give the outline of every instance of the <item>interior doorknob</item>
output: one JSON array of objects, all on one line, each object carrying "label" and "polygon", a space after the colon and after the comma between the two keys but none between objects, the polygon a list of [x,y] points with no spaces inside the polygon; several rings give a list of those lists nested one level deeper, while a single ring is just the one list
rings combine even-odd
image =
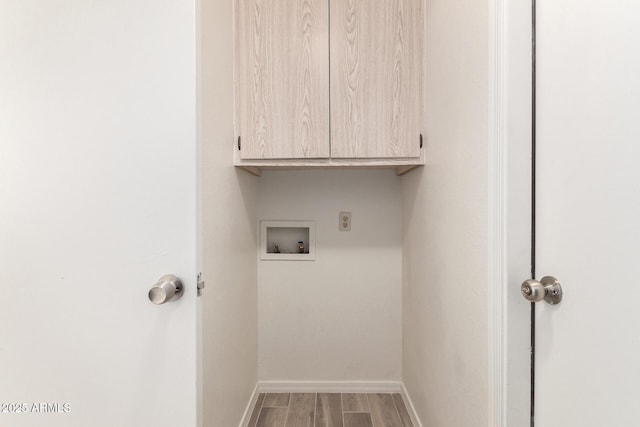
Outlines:
[{"label": "interior doorknob", "polygon": [[561,285],[557,278],[550,276],[545,276],[540,281],[533,279],[526,280],[521,286],[522,295],[528,300],[532,302],[538,302],[544,299],[548,303],[552,305],[560,303],[562,299],[563,293]]},{"label": "interior doorknob", "polygon": [[148,296],[151,302],[158,305],[177,300],[183,295],[184,289],[181,280],[174,275],[165,275],[159,279],[157,283],[150,289]]}]

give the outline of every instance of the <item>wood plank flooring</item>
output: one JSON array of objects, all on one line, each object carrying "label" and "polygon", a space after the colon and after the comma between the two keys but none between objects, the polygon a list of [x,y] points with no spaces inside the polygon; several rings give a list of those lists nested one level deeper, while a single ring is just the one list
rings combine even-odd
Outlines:
[{"label": "wood plank flooring", "polygon": [[248,427],[413,427],[405,405],[400,394],[380,393],[363,394],[351,393],[263,393],[258,396]]}]

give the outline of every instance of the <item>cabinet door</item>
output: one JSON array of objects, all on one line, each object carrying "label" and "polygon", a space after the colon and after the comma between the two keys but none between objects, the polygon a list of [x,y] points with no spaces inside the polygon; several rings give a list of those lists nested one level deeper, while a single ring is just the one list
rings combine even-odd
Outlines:
[{"label": "cabinet door", "polygon": [[331,135],[331,156],[337,158],[386,158],[419,157],[423,104],[423,41],[424,33],[423,0],[340,0],[331,2]]},{"label": "cabinet door", "polygon": [[238,133],[241,138],[241,159],[325,158],[329,156],[329,41],[328,0],[237,0],[236,43],[236,80]]}]

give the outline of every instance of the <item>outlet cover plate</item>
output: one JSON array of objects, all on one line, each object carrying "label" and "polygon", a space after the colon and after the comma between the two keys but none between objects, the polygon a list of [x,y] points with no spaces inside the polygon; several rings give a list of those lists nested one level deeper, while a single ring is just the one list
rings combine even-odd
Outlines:
[{"label": "outlet cover plate", "polygon": [[339,231],[351,231],[351,223],[352,213],[350,212],[340,212],[339,215]]}]

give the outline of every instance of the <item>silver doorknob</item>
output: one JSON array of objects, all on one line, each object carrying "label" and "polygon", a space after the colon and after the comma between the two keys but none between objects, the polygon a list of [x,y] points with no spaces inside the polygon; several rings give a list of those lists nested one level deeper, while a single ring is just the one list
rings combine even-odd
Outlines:
[{"label": "silver doorknob", "polygon": [[544,299],[549,304],[554,305],[561,302],[563,294],[561,285],[557,278],[550,276],[545,276],[540,281],[533,279],[526,280],[521,286],[521,292],[525,299],[532,302],[538,302]]},{"label": "silver doorknob", "polygon": [[158,305],[177,300],[183,295],[184,289],[181,280],[174,275],[165,275],[159,279],[157,283],[151,288],[148,294],[149,300],[153,303]]}]

